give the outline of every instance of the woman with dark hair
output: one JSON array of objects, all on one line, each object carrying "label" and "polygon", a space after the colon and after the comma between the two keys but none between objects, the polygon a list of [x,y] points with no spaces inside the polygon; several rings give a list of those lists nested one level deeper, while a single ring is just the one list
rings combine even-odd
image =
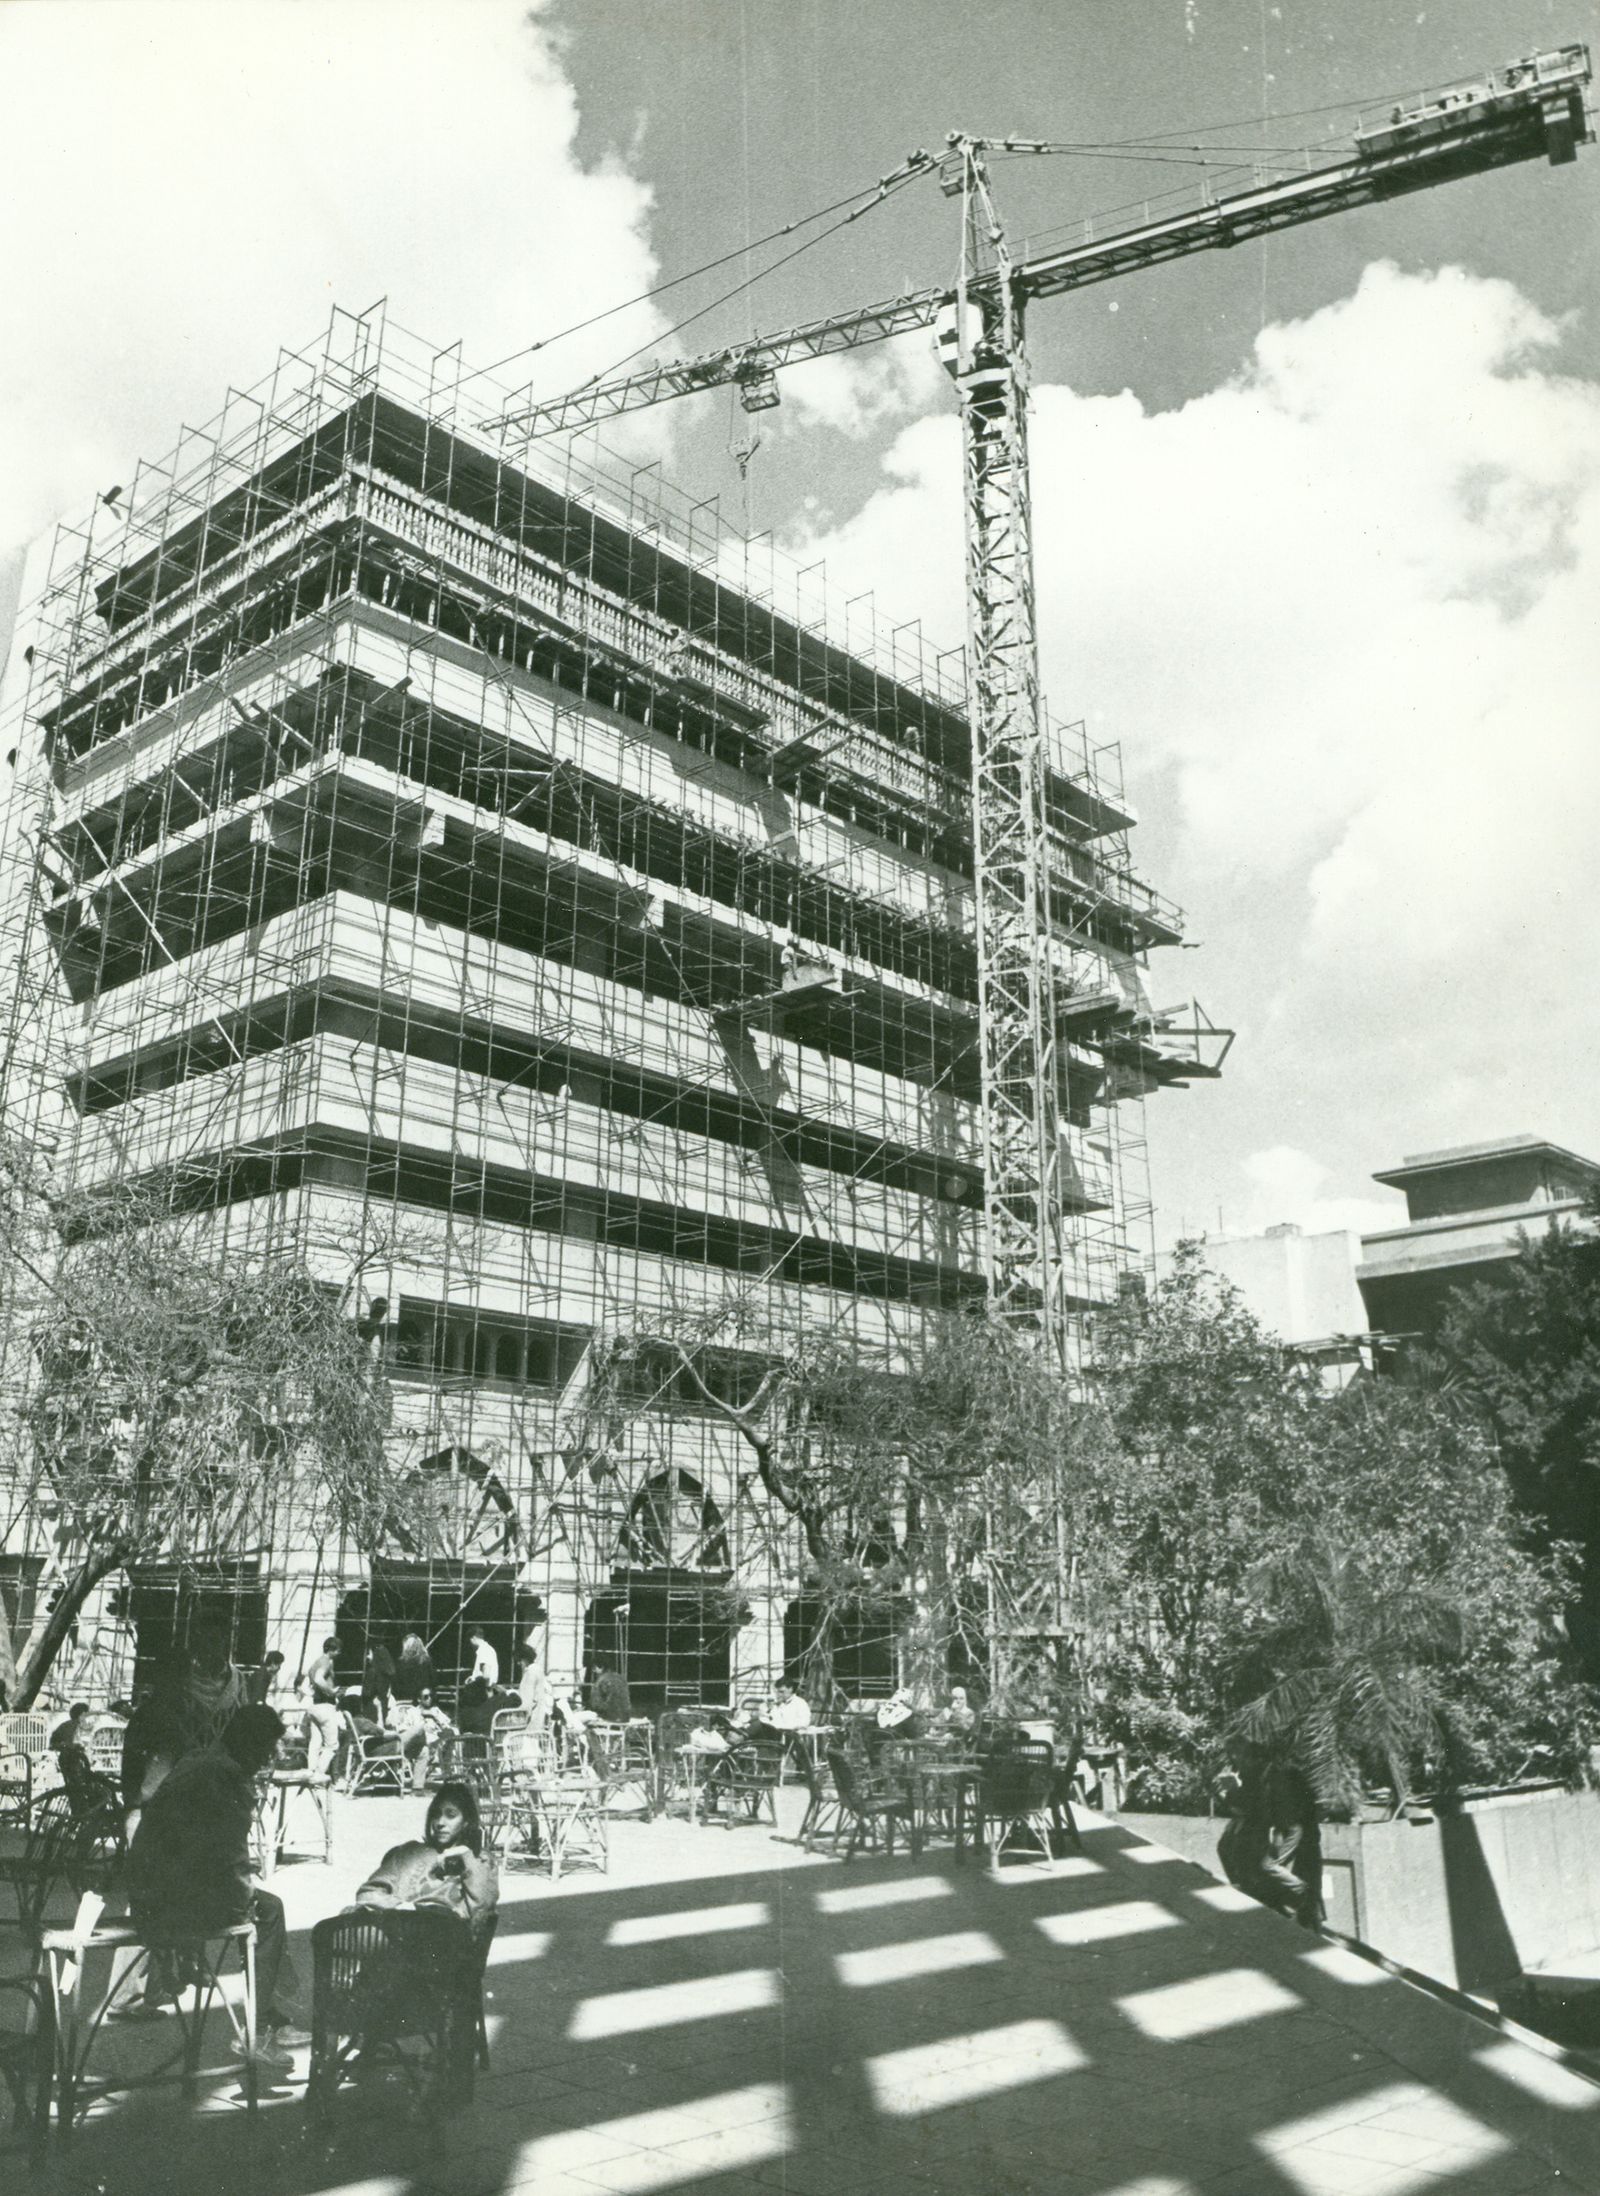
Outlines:
[{"label": "woman with dark hair", "polygon": [[498,1878],[493,1862],[483,1857],[483,1834],[476,1795],[464,1782],[443,1783],[429,1804],[421,1840],[408,1841],[389,1850],[355,1896],[355,1906],[378,1908],[438,1908],[456,1914],[475,1934],[484,1931],[498,1903]]}]

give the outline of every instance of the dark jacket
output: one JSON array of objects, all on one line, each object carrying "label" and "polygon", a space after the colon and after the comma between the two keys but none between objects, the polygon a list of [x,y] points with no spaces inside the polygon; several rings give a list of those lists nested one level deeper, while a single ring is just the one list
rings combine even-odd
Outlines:
[{"label": "dark jacket", "polygon": [[212,1747],[181,1759],[145,1804],[128,1855],[127,1880],[130,1913],[141,1932],[153,1937],[214,1932],[249,1918],[251,1897],[250,1835],[257,1804],[255,1781],[221,1747]]}]

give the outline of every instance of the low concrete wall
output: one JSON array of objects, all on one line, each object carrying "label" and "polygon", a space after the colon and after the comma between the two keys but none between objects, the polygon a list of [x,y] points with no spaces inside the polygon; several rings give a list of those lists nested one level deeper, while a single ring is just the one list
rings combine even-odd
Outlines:
[{"label": "low concrete wall", "polygon": [[[1600,1948],[1600,1794],[1545,1789],[1469,1802],[1459,1812],[1430,1821],[1324,1825],[1324,1897],[1330,1925],[1401,1963],[1465,1990],[1490,1996],[1529,1969]],[[1222,1876],[1217,1847],[1228,1818],[1126,1813],[1116,1818],[1133,1831]]]}]

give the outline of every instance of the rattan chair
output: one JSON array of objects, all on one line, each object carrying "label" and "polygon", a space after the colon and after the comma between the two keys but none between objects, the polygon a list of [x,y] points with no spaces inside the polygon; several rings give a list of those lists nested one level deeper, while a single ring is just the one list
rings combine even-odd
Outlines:
[{"label": "rattan chair", "polygon": [[394,2067],[402,2074],[418,2107],[444,2112],[469,2101],[475,2060],[487,2061],[487,2039],[482,2013],[482,1981],[489,1933],[476,1941],[459,1917],[445,1912],[358,1909],[325,1919],[312,1932],[313,1970],[312,2044],[306,2103],[314,2120],[326,2120],[341,2082],[358,2068]]},{"label": "rattan chair", "polygon": [[347,1713],[341,1718],[346,1752],[344,1779],[344,1794],[353,1797],[365,1791],[391,1790],[402,1795],[406,1788],[407,1765],[398,1740],[386,1731],[369,1741],[362,1737],[352,1717]]},{"label": "rattan chair", "polygon": [[863,1779],[860,1771],[841,1748],[829,1749],[828,1764],[838,1799],[851,1823],[850,1833],[844,1857],[852,1859],[864,1835],[868,1843],[876,1849],[881,1832],[889,1857],[894,1856],[896,1824],[905,1824],[915,1853],[917,1846],[914,1811],[908,1796],[892,1787],[875,1786]]},{"label": "rattan chair", "polygon": [[713,1807],[724,1827],[760,1822],[763,1812],[775,1831],[777,1824],[775,1797],[781,1778],[784,1747],[780,1741],[761,1741],[731,1749],[714,1768],[703,1789],[702,1820]]},{"label": "rattan chair", "polygon": [[33,1760],[29,1754],[20,1750],[0,1751],[0,1825],[28,1826],[32,1812],[34,1792]]},{"label": "rattan chair", "polygon": [[985,1764],[979,1779],[978,1800],[981,1835],[991,1866],[997,1870],[1006,1854],[1036,1862],[1054,1873],[1056,1865],[1052,1847],[1056,1775],[1053,1752],[1047,1747],[1019,1748],[992,1756]]}]

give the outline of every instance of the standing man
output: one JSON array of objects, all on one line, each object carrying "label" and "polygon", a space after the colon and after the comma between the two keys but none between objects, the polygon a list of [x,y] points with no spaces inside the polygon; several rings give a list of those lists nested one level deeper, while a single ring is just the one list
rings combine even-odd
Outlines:
[{"label": "standing man", "polygon": [[380,1640],[369,1643],[364,1662],[362,1686],[363,1709],[380,1728],[387,1726],[391,1709],[396,1669],[393,1657]]},{"label": "standing man", "polygon": [[217,1934],[247,1919],[256,1922],[259,2059],[287,2069],[291,2052],[311,2039],[294,2027],[279,1992],[294,1981],[285,1957],[286,1931],[282,1902],[255,1884],[250,1854],[250,1837],[257,1804],[256,1780],[270,1765],[284,1730],[280,1717],[269,1706],[250,1705],[236,1711],[217,1742],[180,1760],[145,1802],[128,1854],[127,1879],[130,1913],[143,1941],[157,1951],[198,1935]]},{"label": "standing man", "polygon": [[308,1769],[314,1773],[327,1773],[341,1747],[341,1733],[335,1660],[341,1648],[337,1635],[324,1639],[322,1650],[303,1675],[304,1702],[307,1721]]},{"label": "standing man", "polygon": [[469,1681],[481,1679],[490,1689],[498,1688],[500,1680],[499,1657],[481,1629],[475,1628],[468,1634],[474,1657],[469,1674]]}]

